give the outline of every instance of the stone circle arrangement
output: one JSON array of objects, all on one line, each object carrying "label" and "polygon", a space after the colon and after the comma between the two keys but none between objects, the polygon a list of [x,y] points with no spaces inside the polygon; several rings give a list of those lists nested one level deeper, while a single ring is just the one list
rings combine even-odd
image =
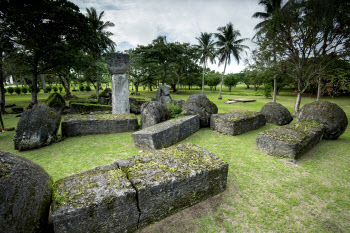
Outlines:
[{"label": "stone circle arrangement", "polygon": [[[185,208],[218,194],[226,189],[228,164],[211,152],[190,143],[174,145],[204,127],[231,136],[239,135],[262,127],[269,123],[280,126],[269,130],[261,132],[257,135],[256,142],[257,147],[262,153],[274,156],[297,159],[315,146],[323,139],[336,139],[345,131],[348,124],[345,112],[335,104],[324,101],[304,105],[297,117],[295,124],[289,124],[292,120],[290,113],[284,106],[272,102],[265,105],[260,112],[248,111],[236,111],[229,113],[218,113],[218,107],[203,94],[195,94],[182,104],[183,117],[169,119],[166,104],[172,101],[167,85],[161,86],[154,101],[139,100],[142,105],[137,107],[138,101],[129,99],[128,84],[124,74],[130,60],[125,54],[110,54],[106,62],[112,75],[112,93],[103,95],[98,102],[86,102],[97,109],[102,106],[109,106],[107,112],[96,112],[88,114],[69,114],[61,124],[61,115],[65,108],[59,96],[50,96],[50,105],[37,105],[23,113],[18,124],[14,141],[15,150],[28,150],[46,146],[56,141],[57,133],[60,123],[62,128],[62,136],[70,137],[93,134],[132,132],[134,145],[150,151],[124,160],[118,160],[114,163],[60,179],[53,184],[52,178],[38,165],[29,160],[16,155],[0,151],[0,187],[2,191],[0,195],[0,232],[45,232],[50,208],[51,207],[54,232],[133,232]],[[138,131],[139,127],[135,114],[129,112],[131,108],[140,109],[142,129]],[[86,104],[79,103],[73,108],[75,113]],[[109,103],[113,106],[100,104]]]}]

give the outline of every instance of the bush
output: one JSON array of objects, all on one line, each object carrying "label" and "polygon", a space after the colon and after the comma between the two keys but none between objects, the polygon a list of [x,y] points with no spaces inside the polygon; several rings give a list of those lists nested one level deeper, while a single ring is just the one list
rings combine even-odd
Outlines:
[{"label": "bush", "polygon": [[61,93],[63,89],[62,85],[61,87],[60,85],[58,88],[60,92]]},{"label": "bush", "polygon": [[51,86],[49,86],[49,85],[45,87],[46,92],[50,93],[52,89]]},{"label": "bush", "polygon": [[91,91],[91,87],[88,85],[86,85],[85,88],[86,91]]},{"label": "bush", "polygon": [[25,94],[28,92],[28,88],[26,87],[22,87],[21,90],[22,93]]},{"label": "bush", "polygon": [[21,88],[19,87],[15,87],[14,90],[18,95],[21,93]]},{"label": "bush", "polygon": [[14,91],[14,88],[12,87],[8,87],[7,89],[8,93],[10,93],[12,95]]},{"label": "bush", "polygon": [[263,93],[266,98],[270,98],[272,95],[271,96],[272,89],[272,85],[270,83],[266,83],[268,84],[265,84],[264,93]]},{"label": "bush", "polygon": [[53,88],[52,88],[55,93],[58,91],[58,87],[57,86],[53,86]]},{"label": "bush", "polygon": [[175,104],[170,102],[171,103],[167,103],[166,105],[170,113],[170,118],[175,118],[181,116],[182,108],[180,106],[176,105]]},{"label": "bush", "polygon": [[37,91],[35,92],[39,93],[41,90],[41,89],[38,85],[37,87]]},{"label": "bush", "polygon": [[7,88],[4,88],[4,93],[7,93]]},{"label": "bush", "polygon": [[85,86],[81,85],[79,86],[79,90],[83,92],[85,88],[83,87]]}]

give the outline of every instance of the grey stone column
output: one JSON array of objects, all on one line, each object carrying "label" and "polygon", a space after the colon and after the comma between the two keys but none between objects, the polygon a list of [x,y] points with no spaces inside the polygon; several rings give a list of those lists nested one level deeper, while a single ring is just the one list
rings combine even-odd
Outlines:
[{"label": "grey stone column", "polygon": [[129,54],[122,54],[112,53],[107,55],[107,63],[109,72],[112,74],[112,114],[119,114],[130,113],[129,96],[129,92],[128,79],[126,73],[126,71],[129,66]]}]

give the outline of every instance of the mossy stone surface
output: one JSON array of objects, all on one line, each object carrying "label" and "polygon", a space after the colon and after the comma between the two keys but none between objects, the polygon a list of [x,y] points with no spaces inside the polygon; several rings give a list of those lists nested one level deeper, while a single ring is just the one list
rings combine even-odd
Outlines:
[{"label": "mossy stone surface", "polygon": [[273,102],[269,102],[263,106],[260,112],[265,116],[267,123],[269,123],[281,126],[284,125],[289,124],[293,119],[292,115],[291,114],[286,107],[278,103]]},{"label": "mossy stone surface", "polygon": [[266,120],[264,115],[259,112],[255,111],[241,111],[237,110],[237,111],[229,113],[212,114],[211,119],[210,127],[211,129],[225,134],[232,135],[232,136],[242,134],[249,131],[258,129],[266,124]]},{"label": "mossy stone surface", "polygon": [[257,146],[263,153],[275,156],[282,157],[286,157],[294,159],[297,159],[311,149],[321,141],[324,133],[324,127],[316,122],[308,121],[301,121],[296,124],[287,125],[259,133],[257,137]]},{"label": "mossy stone surface", "polygon": [[187,143],[165,149],[147,153],[140,156],[136,156],[126,160],[118,160],[116,163],[126,174],[136,189],[138,194],[138,204],[141,212],[139,226],[141,227],[164,218],[176,212],[217,194],[225,190],[227,180],[228,164],[212,153],[191,143]]},{"label": "mossy stone surface", "polygon": [[66,105],[65,102],[64,98],[58,93],[52,93],[48,98],[46,101],[46,105],[47,105],[51,108],[55,110],[55,111],[58,115],[62,114],[63,111]]},{"label": "mossy stone surface", "polygon": [[300,110],[297,117],[297,122],[300,121],[307,120],[311,121],[315,121],[321,124],[325,127],[324,139],[332,139],[332,140],[336,139],[344,133],[346,129],[348,124],[348,120],[346,115],[344,111],[337,105],[333,103],[326,101],[319,101],[308,104],[304,105]]},{"label": "mossy stone surface", "polygon": [[0,232],[12,233],[23,232],[46,232],[48,218],[51,201],[52,185],[52,180],[49,174],[46,173],[42,167],[27,159],[7,152],[0,151]]},{"label": "mossy stone surface", "polygon": [[125,173],[115,165],[113,164],[106,166],[98,167],[94,169],[64,178],[56,182],[53,200],[52,213],[53,221],[55,232],[80,232],[84,233],[89,232],[132,232],[137,229],[139,214],[137,207],[136,192],[132,185],[128,180]]}]

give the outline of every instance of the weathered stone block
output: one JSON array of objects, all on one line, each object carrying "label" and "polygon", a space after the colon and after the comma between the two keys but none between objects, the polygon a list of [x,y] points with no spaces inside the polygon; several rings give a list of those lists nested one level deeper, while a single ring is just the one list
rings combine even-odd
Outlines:
[{"label": "weathered stone block", "polygon": [[144,103],[141,107],[141,123],[142,129],[152,126],[164,121],[168,120],[170,117],[170,113],[166,106],[166,105],[156,101],[149,101],[151,102]]},{"label": "weathered stone block", "polygon": [[56,140],[57,131],[58,131],[61,120],[61,117],[57,115],[55,111],[46,105],[42,105],[38,104],[31,109],[26,110],[22,115],[17,125],[16,134],[14,140],[14,145],[15,149],[20,150],[28,150],[38,148],[49,145]]},{"label": "weathered stone block", "polygon": [[52,209],[53,224],[55,233],[68,232],[82,233],[93,232],[109,233],[110,232],[132,232],[137,229],[139,214],[136,198],[136,192],[132,185],[127,178],[124,172],[115,165],[108,165],[64,178],[55,183],[55,191]]},{"label": "weathered stone block", "polygon": [[256,140],[257,146],[260,150],[263,153],[275,156],[284,157],[288,157],[294,159],[298,158],[319,143],[322,139],[324,132],[324,127],[314,122],[306,121],[302,121],[296,124],[287,125],[269,130],[259,133]]},{"label": "weathered stone block", "polygon": [[265,125],[266,121],[265,116],[259,112],[249,111],[235,111],[237,112],[228,113],[212,114],[210,122],[210,129],[226,134],[231,135],[237,135],[257,129]]},{"label": "weathered stone block", "polygon": [[58,93],[52,93],[48,98],[46,101],[46,105],[47,105],[51,108],[59,115],[61,115],[63,112],[66,105],[65,102],[64,98]]},{"label": "weathered stone block", "polygon": [[289,124],[293,119],[293,118],[287,108],[282,105],[278,103],[273,102],[269,102],[263,106],[260,112],[265,116],[267,123],[269,123],[282,126],[283,125]]},{"label": "weathered stone block", "polygon": [[129,55],[127,54],[113,53],[109,53],[108,55],[107,53],[107,58],[106,60],[108,69],[110,73],[110,74],[114,75],[115,74],[125,74],[129,66]]},{"label": "weathered stone block", "polygon": [[139,227],[142,227],[151,223],[162,219],[180,210],[220,193],[224,191],[226,187],[228,168],[228,164],[215,155],[208,151],[193,144],[188,143],[165,149],[133,157],[127,160],[120,160],[116,162],[121,169],[126,172],[129,179],[133,184],[137,191],[138,204],[140,212]]},{"label": "weathered stone block", "polygon": [[135,145],[152,149],[159,149],[171,146],[175,143],[178,142],[191,135],[200,129],[199,117],[196,115],[194,116],[187,116],[164,122],[147,128],[132,134],[133,140]]},{"label": "weathered stone block", "polygon": [[111,111],[112,109],[113,108],[109,105],[104,105],[89,103],[81,103],[71,102],[70,105],[70,112],[71,114],[82,113],[87,113],[99,111]]},{"label": "weathered stone block", "polygon": [[128,78],[125,74],[114,74],[112,77],[112,113],[115,114],[119,114],[130,113],[129,95],[129,91]]},{"label": "weathered stone block", "polygon": [[46,232],[46,228],[51,202],[52,184],[52,180],[49,174],[46,173],[42,167],[27,159],[7,152],[0,151],[0,232],[8,233],[27,232]]},{"label": "weathered stone block", "polygon": [[134,131],[138,130],[138,122],[136,116],[133,114],[116,114],[118,115],[110,114],[97,114],[95,115],[74,115],[66,116],[63,121],[61,127],[62,132],[62,136],[70,137],[93,134],[99,134],[118,133]]},{"label": "weathered stone block", "polygon": [[297,122],[305,120],[315,121],[323,125],[325,129],[324,135],[324,139],[329,139],[334,140],[341,136],[346,130],[348,124],[348,120],[346,114],[342,108],[335,104],[327,101],[319,101],[307,104],[302,107],[299,112],[296,120]]}]

